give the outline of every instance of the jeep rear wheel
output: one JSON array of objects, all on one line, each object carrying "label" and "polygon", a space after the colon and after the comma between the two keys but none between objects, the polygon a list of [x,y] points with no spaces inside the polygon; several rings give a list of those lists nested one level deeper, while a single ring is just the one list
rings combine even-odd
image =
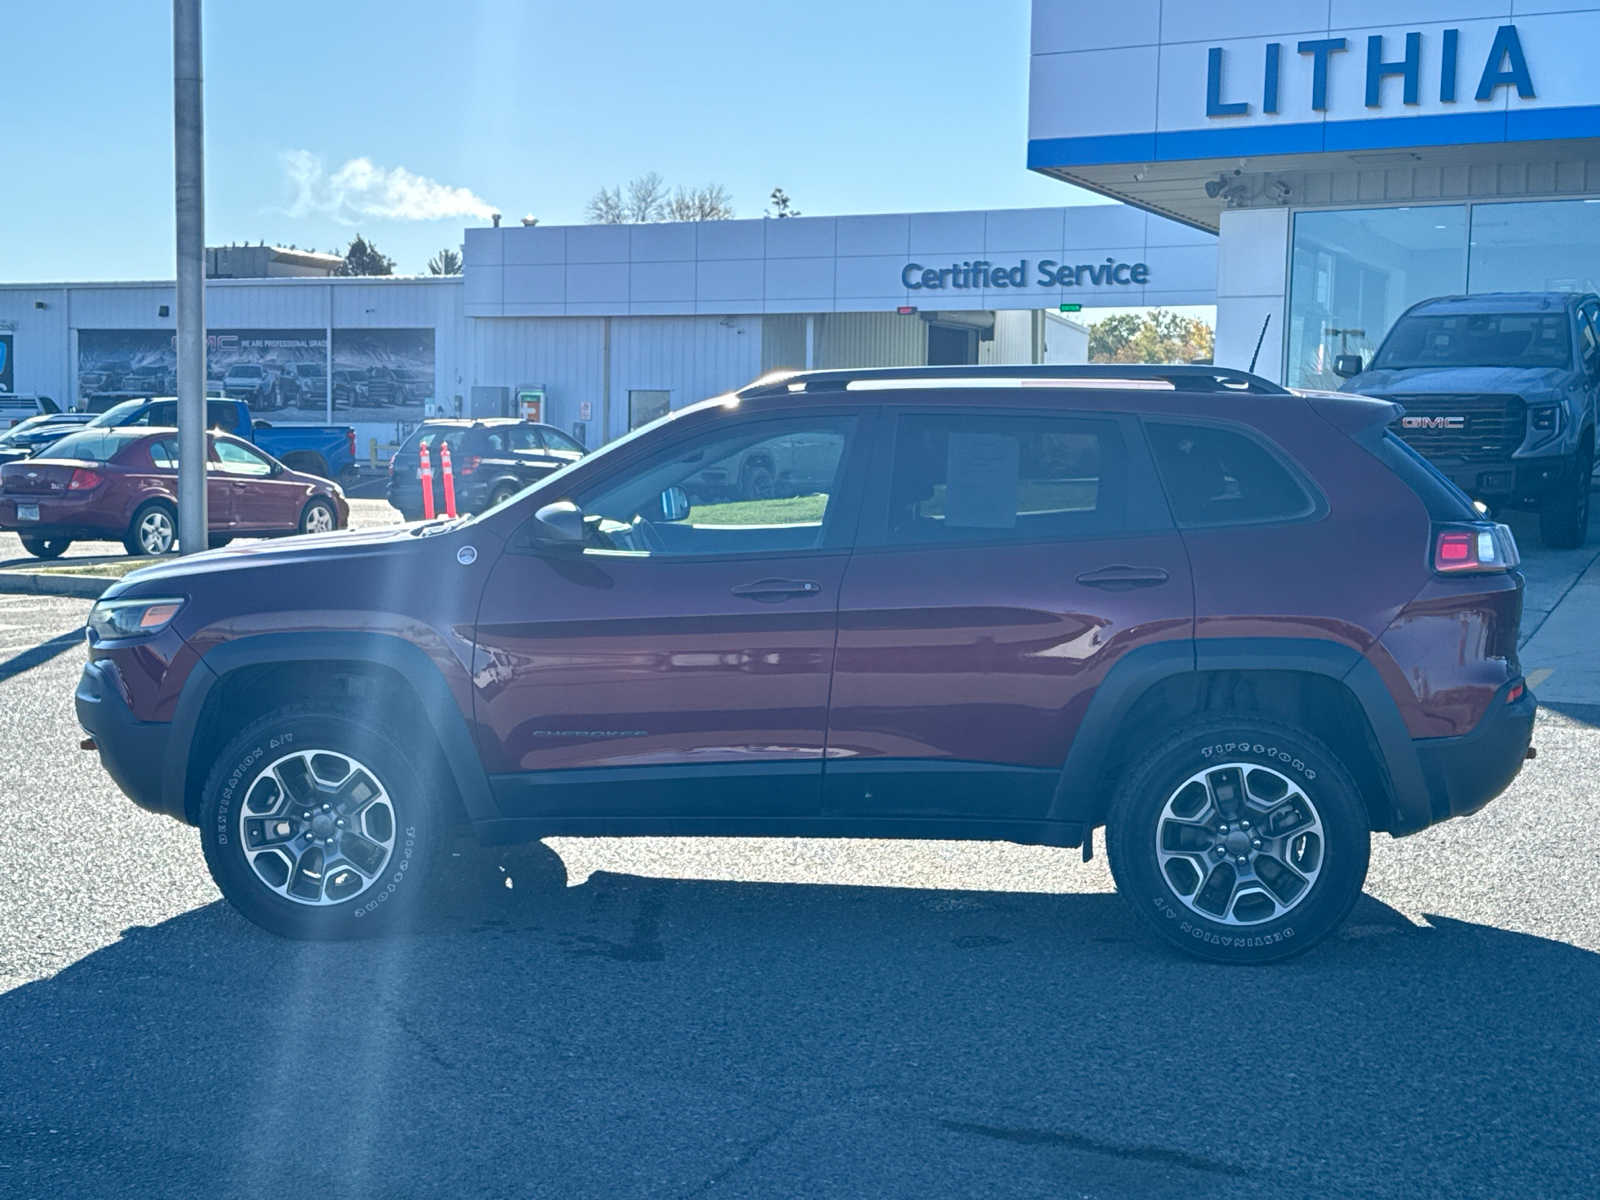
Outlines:
[{"label": "jeep rear wheel", "polygon": [[1582,546],[1587,538],[1590,513],[1590,494],[1593,483],[1594,453],[1592,441],[1586,440],[1569,465],[1568,478],[1546,501],[1540,512],[1540,531],[1542,544],[1554,548],[1576,548]]},{"label": "jeep rear wheel", "polygon": [[1257,963],[1288,957],[1314,946],[1342,922],[1360,894],[1368,866],[1370,838],[1366,810],[1348,772],[1329,748],[1302,731],[1251,717],[1203,720],[1178,731],[1128,774],[1118,791],[1107,820],[1107,852],[1120,893],[1165,941],[1198,957],[1229,963]]},{"label": "jeep rear wheel", "polygon": [[251,723],[217,755],[205,785],[200,813],[202,843],[209,868],[224,897],[249,920],[279,935],[302,938],[344,938],[379,932],[406,921],[416,909],[439,836],[430,765],[385,732],[379,720],[346,716],[327,706],[313,704],[283,708]]}]

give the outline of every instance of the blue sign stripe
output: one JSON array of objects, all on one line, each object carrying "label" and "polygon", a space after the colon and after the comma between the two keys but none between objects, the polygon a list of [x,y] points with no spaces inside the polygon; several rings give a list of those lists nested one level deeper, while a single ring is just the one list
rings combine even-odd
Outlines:
[{"label": "blue sign stripe", "polygon": [[1028,145],[1028,166],[1033,169],[1142,162],[1177,162],[1202,159],[1504,142],[1508,143],[1600,137],[1600,105],[1486,111],[1320,122],[1275,122],[1257,125],[1068,138],[1032,139]]}]

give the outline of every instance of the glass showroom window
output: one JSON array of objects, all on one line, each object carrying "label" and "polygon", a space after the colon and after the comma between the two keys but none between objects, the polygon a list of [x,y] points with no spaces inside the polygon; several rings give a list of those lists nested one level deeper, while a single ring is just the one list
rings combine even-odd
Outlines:
[{"label": "glass showroom window", "polygon": [[1416,207],[1300,212],[1294,219],[1286,378],[1291,386],[1336,387],[1343,382],[1332,370],[1336,354],[1357,353],[1368,360],[1398,316],[1411,304],[1435,296],[1464,293],[1467,287],[1467,211],[1465,206]]},{"label": "glass showroom window", "polygon": [[1473,205],[1471,223],[1470,288],[1472,292],[1515,291],[1600,292],[1600,200],[1568,200],[1535,202],[1487,203]]}]

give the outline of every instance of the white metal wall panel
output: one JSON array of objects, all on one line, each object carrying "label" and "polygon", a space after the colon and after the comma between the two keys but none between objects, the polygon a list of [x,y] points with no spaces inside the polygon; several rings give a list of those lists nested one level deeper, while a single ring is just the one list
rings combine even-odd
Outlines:
[{"label": "white metal wall panel", "polygon": [[927,361],[927,326],[920,316],[891,313],[831,313],[816,316],[815,363],[816,368],[835,368],[921,365]]},{"label": "white metal wall panel", "polygon": [[979,363],[1010,364],[1027,364],[1034,362],[1034,347],[1033,328],[1035,317],[1034,311],[1020,310],[996,311],[993,340],[979,343]]},{"label": "white metal wall panel", "polygon": [[779,369],[804,369],[805,363],[806,316],[797,314],[769,315],[762,318],[762,351],[761,368],[763,373]]},{"label": "white metal wall panel", "polygon": [[658,389],[671,392],[671,406],[675,409],[749,383],[761,374],[761,317],[723,318],[698,316],[694,317],[636,317],[612,319],[611,365],[612,381],[612,435],[627,429],[627,391]]},{"label": "white metal wall panel", "polygon": [[511,318],[467,320],[460,384],[450,392],[468,397],[472,386],[497,386],[544,385],[548,399],[546,419],[566,429],[579,419],[581,402],[590,401],[589,445],[598,445],[601,402],[604,390],[603,370],[604,320],[597,318]]},{"label": "white metal wall panel", "polygon": [[69,340],[69,299],[66,289],[40,287],[0,291],[0,331],[12,336],[13,382],[15,392],[50,396],[65,408],[72,394],[68,357],[65,350]]}]

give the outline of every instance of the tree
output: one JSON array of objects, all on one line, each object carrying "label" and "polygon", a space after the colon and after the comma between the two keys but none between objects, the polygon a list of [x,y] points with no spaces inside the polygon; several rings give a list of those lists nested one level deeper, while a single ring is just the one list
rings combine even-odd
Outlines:
[{"label": "tree", "polygon": [[611,189],[602,188],[589,202],[588,213],[591,223],[615,224],[626,223],[647,223],[663,220],[669,200],[666,186],[658,173],[653,171],[630,180],[626,185]]},{"label": "tree", "polygon": [[667,205],[665,219],[680,222],[726,220],[735,217],[730,195],[722,185],[712,183],[699,188],[690,189],[678,188]]},{"label": "tree", "polygon": [[730,195],[722,185],[713,183],[697,188],[679,188],[670,193],[658,172],[649,172],[615,188],[601,188],[590,200],[587,207],[588,220],[592,223],[609,224],[637,224],[667,221],[699,221],[731,219],[735,215]]},{"label": "tree", "polygon": [[1089,359],[1091,363],[1149,364],[1170,365],[1211,359],[1214,352],[1214,332],[1206,322],[1161,309],[1141,314],[1117,314],[1104,319],[1091,326],[1089,340]]},{"label": "tree", "polygon": [[342,262],[334,274],[341,276],[386,276],[394,274],[394,260],[382,254],[375,246],[358,233],[344,253]]},{"label": "tree", "polygon": [[458,252],[450,248],[443,248],[427,264],[429,274],[434,276],[457,275],[462,274],[462,258]]},{"label": "tree", "polygon": [[804,215],[797,209],[793,208],[791,200],[781,187],[775,187],[770,194],[771,215],[776,218],[798,217]]}]

